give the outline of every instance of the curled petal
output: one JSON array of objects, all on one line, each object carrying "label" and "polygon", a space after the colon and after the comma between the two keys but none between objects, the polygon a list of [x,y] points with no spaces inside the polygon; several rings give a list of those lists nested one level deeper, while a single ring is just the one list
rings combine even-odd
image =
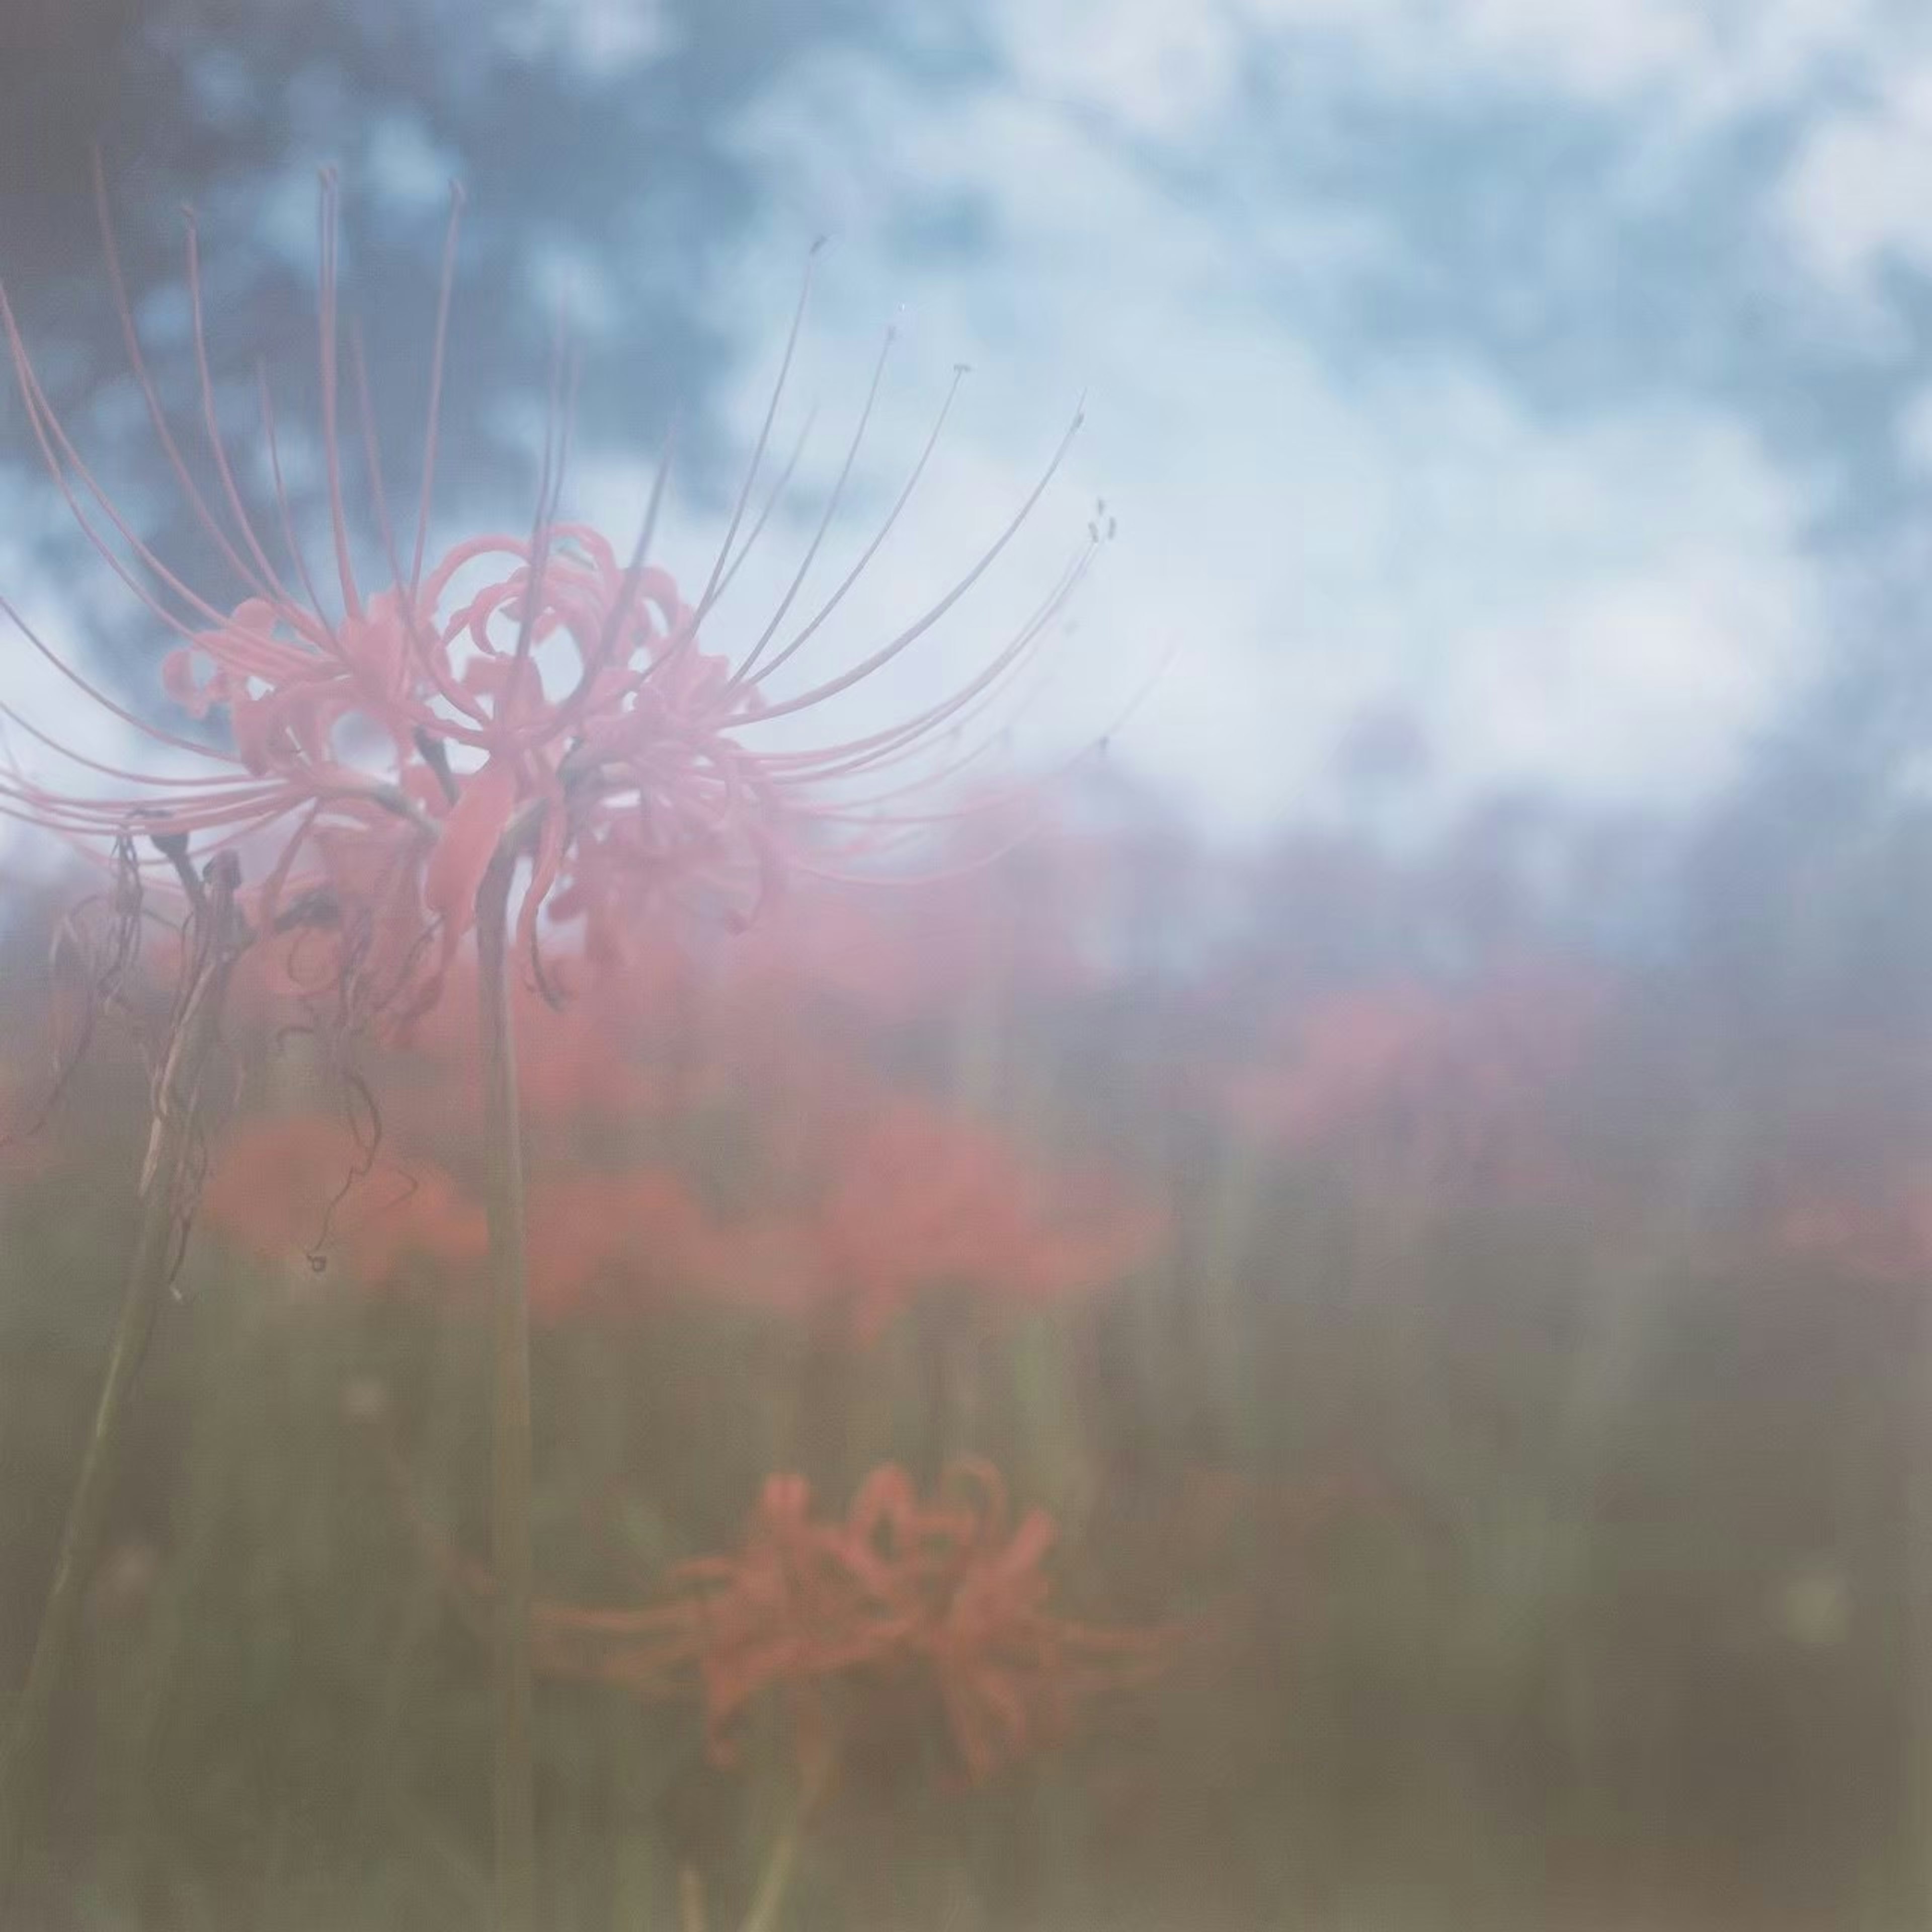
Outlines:
[{"label": "curled petal", "polygon": [[203,684],[196,682],[196,652],[194,646],[184,645],[170,651],[162,660],[159,674],[164,692],[172,701],[196,718],[205,717],[212,706],[224,700],[224,681],[218,672]]},{"label": "curled petal", "polygon": [[492,759],[464,784],[460,796],[444,821],[440,840],[425,869],[422,894],[426,910],[440,922],[445,960],[474,923],[476,895],[518,800],[515,770],[507,760]]}]

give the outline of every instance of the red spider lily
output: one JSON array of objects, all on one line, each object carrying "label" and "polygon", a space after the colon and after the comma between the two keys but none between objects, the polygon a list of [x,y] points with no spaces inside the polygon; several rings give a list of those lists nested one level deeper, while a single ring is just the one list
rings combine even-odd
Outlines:
[{"label": "red spider lily", "polygon": [[[956,1286],[983,1306],[1027,1307],[1098,1289],[1147,1261],[1165,1234],[1165,1217],[1110,1178],[1044,1172],[991,1126],[909,1096],[881,1096],[842,1094],[810,1118],[836,1151],[817,1160],[813,1196],[796,1210],[741,1220],[718,1214],[675,1168],[658,1160],[602,1170],[539,1171],[531,1183],[528,1222],[532,1313],[545,1321],[632,1312],[682,1296],[734,1301],[796,1315],[821,1309],[862,1343],[873,1342],[922,1289]],[[369,1244],[410,1244],[428,1259],[466,1259],[476,1208],[434,1164],[384,1162],[374,1173],[345,1124],[296,1118],[253,1127],[234,1136],[224,1163],[237,1165],[233,1195],[223,1192],[265,1247],[287,1254],[316,1243],[322,1203],[341,1193],[342,1232],[357,1279],[380,1286],[364,1254]],[[280,1180],[269,1170],[281,1150],[308,1163],[306,1178]],[[446,1099],[403,1112],[420,1125],[448,1109]]]},{"label": "red spider lily", "polygon": [[496,1918],[507,1927],[534,1921],[535,1820],[529,1748],[531,1436],[525,1210],[509,961],[512,944],[540,982],[539,920],[580,926],[586,958],[621,962],[632,928],[691,907],[745,923],[794,869],[832,870],[924,834],[935,818],[924,793],[971,761],[954,743],[1024,669],[1092,556],[1084,546],[1031,618],[956,689],[896,724],[789,750],[760,733],[835,700],[913,649],[993,566],[1058,470],[1072,428],[1018,511],[960,580],[904,628],[850,665],[783,694],[772,683],[832,616],[893,526],[928,464],[945,410],[878,535],[818,608],[788,630],[849,477],[884,369],[884,354],[817,531],[770,620],[735,657],[710,648],[718,605],[770,509],[740,538],[803,318],[802,293],[754,458],[700,594],[691,603],[650,554],[668,469],[662,463],[628,561],[596,530],[560,520],[570,386],[556,379],[530,533],[474,536],[430,562],[428,540],[444,346],[458,217],[453,207],[429,376],[420,498],[407,566],[384,502],[374,410],[356,359],[374,521],[388,566],[382,588],[358,572],[342,484],[334,183],[324,175],[320,208],[320,423],[334,583],[323,598],[290,512],[266,379],[260,414],[286,563],[278,567],[244,501],[218,419],[192,224],[186,275],[212,490],[196,484],[146,365],[103,209],[111,272],[136,383],[190,509],[244,593],[211,598],[169,568],[114,506],[50,406],[3,292],[0,314],[30,428],[56,487],[96,550],[176,644],[161,667],[164,690],[191,712],[224,712],[232,748],[217,752],[144,720],[86,682],[8,604],[2,606],[29,645],[154,752],[198,760],[200,776],[134,770],[90,758],[5,706],[0,711],[52,754],[115,782],[117,796],[80,796],[20,775],[0,779],[0,812],[119,854],[144,830],[188,888],[190,839],[217,851],[222,867],[220,988],[227,984],[236,846],[266,854],[255,928],[292,936],[282,960],[316,1028],[340,1037],[380,1021],[400,1036],[435,1004],[464,937],[478,926],[488,1266],[494,1324],[492,1546],[502,1580],[495,1646]]},{"label": "red spider lily", "polygon": [[[383,1151],[368,1126],[312,1113],[253,1119],[231,1130],[217,1148],[200,1207],[208,1228],[264,1262],[284,1264],[302,1256],[319,1272],[338,1257],[357,1286],[377,1291],[393,1285],[412,1261],[460,1290],[467,1286],[486,1249],[484,1207],[445,1168],[429,1159]],[[528,1234],[532,1316],[551,1323],[616,1306],[633,1312],[650,1300],[678,1294],[751,1293],[765,1303],[801,1304],[810,1293],[806,1258],[788,1226],[722,1224],[674,1172],[655,1167],[544,1176],[530,1190]]]},{"label": "red spider lily", "polygon": [[1069,1621],[1052,1614],[1051,1586],[1042,1567],[1059,1534],[1051,1517],[1034,1508],[1009,1530],[1004,1484],[991,1466],[976,1462],[958,1466],[962,1476],[980,1490],[979,1507],[926,1512],[916,1520],[928,1546],[927,1570],[944,1606],[919,1642],[938,1684],[968,1774],[980,1780],[1041,1743],[1067,1736],[1082,1705],[1098,1694],[1147,1682],[1168,1660],[1174,1634],[1111,1629]]},{"label": "red spider lily", "polygon": [[[692,1060],[697,969],[688,950],[668,934],[634,948],[631,968],[620,975],[588,969],[579,956],[565,953],[546,962],[543,983],[520,977],[512,982],[521,1115],[541,1144],[584,1150],[593,1136],[662,1124],[673,1118],[681,1096],[678,1070]],[[439,999],[409,1032],[405,1054],[378,1052],[358,1061],[380,1097],[383,1133],[397,1144],[466,1168],[476,1160],[483,1088],[475,1045],[480,1018],[474,950],[466,950],[454,964]],[[337,935],[326,930],[288,934],[280,944],[252,946],[230,1008],[254,1044],[284,1033],[290,993],[307,1002],[327,997],[328,960]]]},{"label": "red spider lily", "polygon": [[1546,1109],[1554,1088],[1582,1064],[1603,1005],[1601,990],[1582,977],[1555,968],[1496,974],[1469,992],[1454,994],[1415,985],[1338,994],[1286,1018],[1279,1054],[1226,1082],[1225,1090],[1237,1118],[1288,1152],[1347,1147],[1358,1168],[1439,1190],[1544,1175],[1551,1160]]},{"label": "red spider lily", "polygon": [[[358,1286],[380,1290],[392,1286],[413,1261],[460,1289],[469,1283],[487,1246],[484,1208],[447,1169],[430,1160],[385,1151],[368,1125],[312,1113],[250,1120],[231,1130],[217,1149],[201,1205],[208,1228],[263,1261],[283,1264],[304,1256],[317,1270],[338,1257]],[[781,1233],[720,1227],[679,1177],[664,1168],[644,1168],[609,1174],[589,1173],[545,1178],[531,1191],[529,1230],[532,1314],[551,1322],[583,1314],[614,1288],[634,1307],[641,1285],[668,1293],[730,1282],[742,1275],[769,1282],[779,1267],[796,1264],[793,1246]]]},{"label": "red spider lily", "polygon": [[[620,1126],[664,1118],[676,1097],[672,1070],[683,1048],[680,1036],[694,1013],[691,961],[668,934],[654,944],[640,940],[623,974],[586,970],[580,956],[567,954],[547,962],[543,983],[520,979],[512,988],[522,1116],[527,1124],[578,1136],[596,1126]],[[452,1123],[472,1123],[481,1118],[482,1082],[473,1046],[478,1024],[478,990],[473,957],[466,955],[455,962],[440,999],[410,1034],[409,1062],[385,1069],[384,1113],[412,1143],[430,1146],[447,1141]]]},{"label": "red spider lily", "polygon": [[964,576],[904,628],[847,666],[781,696],[772,682],[825,626],[895,524],[928,464],[938,423],[880,530],[830,592],[794,620],[869,418],[885,356],[816,532],[776,613],[734,658],[709,646],[720,602],[772,508],[745,524],[805,310],[802,296],[764,428],[721,548],[694,603],[650,554],[668,469],[662,464],[628,558],[596,530],[557,518],[564,468],[562,384],[556,385],[534,523],[527,536],[478,536],[431,558],[429,528],[458,212],[453,208],[428,374],[419,506],[406,556],[387,514],[369,398],[354,365],[386,577],[376,588],[358,571],[343,483],[335,187],[324,175],[320,218],[320,372],[331,569],[312,571],[285,490],[272,400],[263,381],[259,417],[280,529],[266,536],[244,501],[218,417],[193,224],[186,272],[209,484],[198,483],[148,371],[108,230],[108,262],[133,370],[158,441],[197,522],[245,594],[228,603],[190,586],[149,549],[100,485],[50,404],[3,291],[0,314],[33,436],[85,535],[175,645],[160,668],[164,691],[194,715],[225,714],[231,748],[214,750],[149,722],[87,682],[11,607],[0,604],[25,638],[106,713],[191,773],[127,770],[88,758],[0,705],[43,748],[115,783],[110,796],[81,796],[16,775],[0,783],[0,808],[94,847],[140,826],[262,853],[259,920],[323,930],[295,940],[286,965],[297,988],[346,997],[346,1019],[379,1015],[402,1028],[435,1001],[493,854],[509,841],[529,855],[518,940],[532,957],[540,916],[581,925],[589,957],[621,958],[641,914],[670,902],[747,920],[793,869],[830,871],[922,834],[934,818],[920,794],[969,760],[945,749],[1012,684],[1090,560],[1084,546],[1032,617],[956,689],[898,722],[798,751],[760,740],[763,728],[835,700],[918,644],[994,564],[1048,484],[1067,445]]},{"label": "red spider lily", "polygon": [[[1148,1684],[1172,1658],[1178,1633],[1089,1625],[1056,1614],[1046,1563],[1058,1534],[1052,1518],[1036,1508],[1012,1521],[1002,1478],[986,1463],[956,1464],[931,1500],[921,1501],[903,1470],[887,1466],[867,1478],[843,1520],[814,1516],[808,1484],[796,1474],[769,1478],[737,1552],[679,1565],[660,1601],[637,1611],[595,1611],[539,1603],[533,1616],[538,1665],[552,1673],[615,1684],[652,1700],[698,1690],[714,1756],[729,1762],[742,1718],[767,1693],[786,1699],[808,1766],[820,1772],[837,1754],[839,1736],[832,1693],[898,1704],[910,1690],[940,1711],[962,1767],[974,1782],[1069,1736],[1082,1710],[1097,1697]],[[488,1579],[464,1569],[472,1588]]]},{"label": "red spider lily", "polygon": [[532,1194],[532,1304],[551,1317],[594,1307],[633,1306],[640,1286],[713,1297],[793,1312],[822,1309],[862,1343],[872,1343],[922,1289],[956,1286],[984,1305],[1026,1307],[1097,1289],[1147,1261],[1165,1234],[1163,1216],[1109,1179],[1041,1172],[993,1128],[910,1096],[872,1096],[842,1121],[814,1117],[836,1138],[829,1169],[821,1160],[814,1196],[796,1212],[736,1223],[718,1216],[660,1165],[538,1181]]},{"label": "red spider lily", "polygon": [[1866,1174],[1854,1183],[1835,1184],[1829,1179],[1798,1180],[1780,1188],[1769,1216],[1764,1242],[1773,1255],[1828,1268],[1843,1277],[1887,1288],[1918,1289],[1932,1280],[1932,1190],[1923,1172]]},{"label": "red spider lily", "polygon": [[484,1226],[482,1206],[465,1196],[452,1176],[431,1162],[383,1156],[346,1120],[299,1114],[251,1120],[230,1132],[218,1150],[201,1198],[200,1211],[206,1226],[264,1259],[283,1262],[299,1253],[315,1263],[339,1250],[356,1279],[373,1287],[392,1281],[411,1257],[458,1268],[475,1266],[484,1250]]},{"label": "red spider lily", "polygon": [[813,1232],[830,1291],[848,1299],[857,1334],[873,1338],[920,1287],[946,1282],[969,1283],[976,1292],[1022,1305],[1053,1300],[1113,1281],[1149,1258],[1166,1232],[1162,1213],[1106,1178],[1048,1176],[993,1127],[908,1096],[875,1109],[840,1151]]}]

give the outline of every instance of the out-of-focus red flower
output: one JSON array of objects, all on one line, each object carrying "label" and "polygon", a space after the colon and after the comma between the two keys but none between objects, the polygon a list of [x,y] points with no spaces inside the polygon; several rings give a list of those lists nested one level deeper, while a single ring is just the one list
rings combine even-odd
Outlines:
[{"label": "out-of-focus red flower", "polygon": [[440,1266],[461,1280],[461,1270],[479,1264],[487,1247],[483,1210],[446,1171],[430,1161],[398,1159],[374,1149],[345,1120],[309,1113],[248,1120],[230,1131],[216,1150],[199,1211],[208,1227],[267,1261],[285,1262],[298,1254],[320,1262],[340,1251],[356,1280],[373,1288],[388,1284],[412,1257]]},{"label": "out-of-focus red flower", "polygon": [[[908,1698],[940,1713],[962,1768],[976,1781],[1070,1735],[1082,1710],[1096,1697],[1148,1683],[1171,1660],[1178,1633],[1089,1625],[1058,1615],[1046,1563],[1058,1535],[1051,1517],[1036,1508],[1012,1520],[1002,1478],[986,1463],[956,1464],[931,1499],[921,1500],[904,1472],[888,1466],[866,1479],[844,1520],[814,1516],[807,1484],[795,1474],[769,1478],[736,1552],[686,1562],[673,1573],[662,1600],[640,1610],[600,1612],[540,1603],[532,1626],[538,1666],[556,1674],[614,1683],[652,1700],[699,1692],[714,1756],[728,1762],[742,1718],[763,1696],[776,1693],[788,1702],[800,1754],[815,1771],[836,1758],[846,1699],[901,1707]],[[470,1586],[488,1583],[483,1572],[460,1568]]]},{"label": "out-of-focus red flower", "polygon": [[1841,1275],[1887,1287],[1916,1288],[1932,1285],[1932,1178],[1895,1174],[1835,1184],[1822,1179],[1791,1182],[1781,1189],[1768,1218],[1768,1245],[1779,1256],[1828,1268]]},{"label": "out-of-focus red flower", "polygon": [[583,1313],[634,1312],[680,1295],[738,1302],[790,1313],[827,1310],[862,1342],[872,1342],[922,1289],[956,1286],[982,1304],[1022,1309],[1096,1289],[1128,1273],[1157,1250],[1167,1225],[1160,1210],[1106,1176],[1055,1174],[1035,1166],[994,1128],[908,1096],[881,1097],[874,1090],[863,1106],[838,1106],[818,1125],[832,1144],[806,1160],[806,1197],[795,1208],[735,1218],[716,1211],[674,1170],[655,1161],[605,1172],[539,1174],[532,1183],[530,1226],[532,1310],[550,1319]]},{"label": "out-of-focus red flower", "polygon": [[886,1104],[838,1151],[814,1232],[830,1292],[849,1297],[858,1334],[874,1337],[921,1287],[964,1283],[986,1298],[1022,1305],[1050,1301],[1113,1281],[1148,1259],[1166,1232],[1160,1210],[1102,1177],[1057,1175],[1028,1160],[1004,1134],[972,1118],[907,1096]]},{"label": "out-of-focus red flower", "polygon": [[[586,969],[579,956],[565,953],[545,962],[544,985],[520,980],[513,988],[520,1111],[526,1121],[537,1126],[590,1128],[657,1118],[670,1102],[679,1036],[692,1010],[693,976],[680,950],[668,942],[655,948],[639,944],[625,973],[610,975]],[[478,1022],[478,991],[473,959],[464,957],[453,967],[442,998],[412,1034],[409,1074],[394,1082],[388,1103],[424,1136],[447,1131],[451,1123],[480,1118],[481,1078],[473,1048]]]},{"label": "out-of-focus red flower", "polygon": [[[781,1121],[755,1121],[770,1186],[752,1212],[724,1210],[662,1152],[620,1166],[585,1165],[568,1154],[538,1162],[530,1179],[527,1232],[532,1314],[542,1322],[638,1314],[680,1299],[734,1302],[791,1316],[823,1310],[838,1331],[869,1344],[923,1291],[956,1288],[981,1308],[1024,1310],[1099,1289],[1145,1263],[1166,1237],[1160,1208],[1104,1171],[1063,1171],[1031,1156],[990,1124],[911,1095],[884,1090],[843,1060],[808,1057],[817,1089]],[[482,1252],[481,1209],[448,1169],[415,1150],[431,1146],[466,1172],[462,1086],[434,1083],[385,1098],[382,1149],[374,1151],[341,1115],[294,1114],[239,1124],[223,1144],[211,1182],[209,1224],[268,1258],[341,1250],[358,1282],[376,1287],[398,1271],[406,1252],[443,1268],[455,1291]],[[640,1094],[648,1076],[612,1041],[602,1067],[586,1036],[576,1037],[564,1060],[546,1067],[560,1121],[578,1084],[614,1106]]]},{"label": "out-of-focus red flower", "polygon": [[[200,1210],[210,1228],[266,1262],[284,1262],[304,1256],[314,1264],[339,1256],[359,1286],[382,1288],[412,1260],[436,1269],[436,1286],[460,1297],[471,1286],[488,1248],[484,1208],[447,1170],[431,1160],[382,1152],[339,1118],[304,1113],[252,1119],[232,1130],[218,1148]],[[759,1298],[784,1302],[803,1300],[805,1288],[782,1286],[802,1264],[798,1244],[780,1229],[722,1226],[676,1174],[654,1165],[610,1172],[584,1172],[540,1176],[529,1193],[528,1246],[532,1316],[552,1322],[599,1310],[634,1312],[677,1294],[729,1293],[740,1280],[755,1283]]]},{"label": "out-of-focus red flower", "polygon": [[[1012,992],[1064,992],[1090,988],[1102,970],[1096,933],[1102,923],[1112,854],[1104,842],[1050,822],[1032,826],[1022,842],[992,863],[974,861],[986,828],[940,838],[932,878],[887,892],[830,884],[798,892],[734,952],[730,968],[740,998],[819,996],[858,1010],[874,1023],[904,1024],[956,1010],[964,999]],[[958,853],[957,869],[948,869],[948,851]]]},{"label": "out-of-focus red flower", "polygon": [[1412,984],[1336,994],[1283,1015],[1275,1042],[1254,1065],[1226,1079],[1222,1089],[1235,1118],[1286,1152],[1345,1152],[1365,1174],[1441,1190],[1530,1180],[1547,1173],[1554,1154],[1548,1128],[1552,1100],[1591,1048],[1604,1004],[1602,990],[1588,979],[1556,968],[1495,973],[1472,988],[1454,992]]}]

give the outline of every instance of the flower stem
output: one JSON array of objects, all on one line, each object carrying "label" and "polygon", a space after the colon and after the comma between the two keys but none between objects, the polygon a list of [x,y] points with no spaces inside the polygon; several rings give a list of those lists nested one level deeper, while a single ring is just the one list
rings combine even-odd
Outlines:
[{"label": "flower stem", "polygon": [[801,1798],[788,1813],[766,1862],[754,1898],[742,1923],[742,1932],[775,1932],[802,1845],[808,1800]]},{"label": "flower stem", "polygon": [[489,1270],[493,1310],[491,1550],[494,1584],[494,1856],[496,1932],[532,1932],[536,1922],[536,1876],[530,1621],[534,1586],[531,1536],[532,1450],[529,1326],[526,1269],[526,1205],[508,957],[509,901],[518,847],[506,839],[491,862],[478,893],[477,920]]},{"label": "flower stem", "polygon": [[788,1807],[764,1868],[752,1902],[742,1924],[741,1932],[775,1932],[803,1846],[806,1832],[820,1802],[830,1789],[838,1768],[836,1757],[826,1755],[801,1769],[800,1782]]},{"label": "flower stem", "polygon": [[50,1720],[79,1629],[85,1591],[105,1526],[136,1384],[178,1259],[192,1157],[199,1138],[205,1077],[220,1036],[220,1021],[232,967],[248,936],[234,902],[239,872],[231,858],[211,866],[188,934],[190,954],[160,1068],[154,1080],[150,1128],[139,1189],[139,1226],[105,1378],[68,1511],[27,1676],[0,1759],[0,1902],[10,1888],[40,1801]]}]

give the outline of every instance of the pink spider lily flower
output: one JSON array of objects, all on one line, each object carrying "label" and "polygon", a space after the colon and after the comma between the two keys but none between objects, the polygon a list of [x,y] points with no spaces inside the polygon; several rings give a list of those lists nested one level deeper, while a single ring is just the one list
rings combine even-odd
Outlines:
[{"label": "pink spider lily flower", "polygon": [[159,670],[164,693],[195,718],[223,714],[230,742],[217,748],[169,730],[91,683],[2,598],[0,611],[89,700],[171,767],[145,770],[89,758],[0,701],[0,713],[54,755],[115,783],[103,796],[0,775],[0,814],[49,828],[92,851],[144,829],[256,855],[257,929],[301,926],[288,964],[296,986],[341,998],[345,1020],[379,1017],[400,1030],[436,1000],[492,859],[508,843],[528,861],[516,943],[536,970],[539,922],[579,926],[592,958],[620,956],[640,914],[700,906],[742,924],[796,868],[836,876],[922,836],[939,818],[930,795],[972,760],[960,736],[1011,689],[1091,560],[1093,530],[1038,608],[958,686],[896,722],[801,750],[773,746],[764,728],[832,703],[901,657],[933,630],[1006,549],[1060,466],[1078,417],[1016,514],[963,576],[911,622],[846,666],[782,695],[772,686],[833,616],[896,523],[927,467],[959,379],[884,522],[837,584],[808,611],[802,597],[859,450],[886,366],[883,351],[855,431],[802,560],[759,634],[734,655],[710,647],[719,603],[791,474],[747,520],[806,310],[802,292],[757,447],[717,554],[694,603],[650,554],[669,466],[661,462],[638,538],[626,556],[596,530],[557,516],[566,459],[567,384],[556,380],[536,515],[527,533],[477,536],[432,559],[429,532],[460,195],[453,197],[428,373],[416,530],[406,557],[386,508],[375,428],[358,354],[351,358],[385,580],[376,588],[358,572],[344,488],[335,185],[324,172],[319,216],[320,423],[331,567],[312,568],[291,507],[268,380],[259,384],[260,451],[274,484],[274,530],[260,528],[219,420],[193,221],[186,248],[204,480],[172,425],[139,341],[101,196],[109,269],[133,372],[159,446],[196,520],[244,594],[232,602],[193,587],[151,550],[92,471],[48,400],[3,289],[0,316],[30,428],[44,461],[86,536],[172,644]]},{"label": "pink spider lily flower", "polygon": [[[1013,1519],[1004,1479],[991,1464],[970,1458],[950,1465],[934,1492],[922,1498],[903,1469],[888,1464],[864,1480],[844,1518],[818,1513],[806,1478],[790,1472],[768,1477],[736,1551],[688,1559],[672,1569],[652,1600],[638,1608],[591,1609],[540,1600],[532,1615],[536,1656],[545,1675],[609,1683],[652,1702],[695,1694],[704,1710],[710,1756],[722,1766],[735,1763],[745,1714],[772,1693],[787,1702],[808,1783],[832,1773],[839,1751],[833,1693],[860,1727],[904,1705],[939,1717],[964,1778],[975,1784],[1072,1736],[1082,1714],[1103,1699],[1146,1689],[1167,1671],[1194,1633],[1183,1625],[1118,1626],[1070,1619],[1059,1611],[1048,1560],[1059,1538],[1054,1519],[1038,1508]],[[466,1606],[488,1598],[494,1587],[488,1568],[454,1551],[416,1509],[404,1481],[404,1502]]]}]

